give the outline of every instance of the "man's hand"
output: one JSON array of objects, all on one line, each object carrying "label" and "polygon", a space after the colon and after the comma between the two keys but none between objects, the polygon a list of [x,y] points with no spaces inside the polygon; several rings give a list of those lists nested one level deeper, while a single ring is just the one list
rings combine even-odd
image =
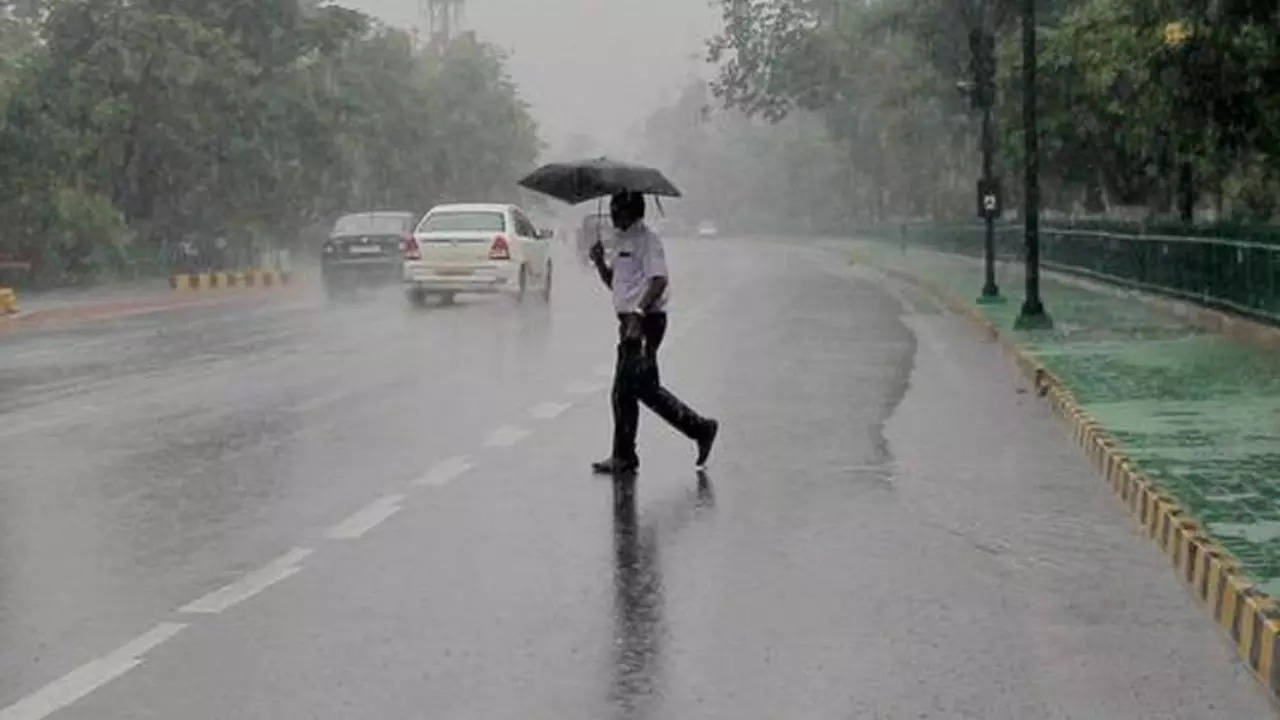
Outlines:
[{"label": "man's hand", "polygon": [[642,338],[642,326],[641,317],[639,314],[629,313],[622,316],[622,335],[624,340],[638,340]]},{"label": "man's hand", "polygon": [[613,274],[612,269],[608,267],[604,260],[604,247],[598,239],[589,250],[589,256],[596,268],[599,276],[603,284],[607,287],[612,288]]},{"label": "man's hand", "polygon": [[640,310],[645,313],[652,312],[656,304],[660,301],[664,294],[668,283],[667,278],[663,276],[654,276],[649,282],[639,304]]}]

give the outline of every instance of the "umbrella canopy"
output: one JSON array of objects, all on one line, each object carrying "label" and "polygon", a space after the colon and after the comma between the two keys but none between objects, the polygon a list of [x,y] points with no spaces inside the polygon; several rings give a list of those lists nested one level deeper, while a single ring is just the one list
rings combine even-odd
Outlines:
[{"label": "umbrella canopy", "polygon": [[681,193],[661,172],[653,168],[611,160],[603,157],[583,161],[546,164],[519,181],[519,185],[554,197],[570,204],[574,204],[627,191],[659,196],[680,197]]}]

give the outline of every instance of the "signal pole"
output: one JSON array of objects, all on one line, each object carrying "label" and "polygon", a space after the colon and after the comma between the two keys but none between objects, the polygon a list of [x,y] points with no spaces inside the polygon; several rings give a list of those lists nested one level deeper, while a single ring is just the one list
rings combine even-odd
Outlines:
[{"label": "signal pole", "polygon": [[992,124],[992,108],[995,101],[996,87],[995,83],[996,61],[994,36],[988,26],[986,7],[988,1],[980,0],[978,27],[970,33],[972,81],[970,89],[972,104],[982,111],[981,143],[982,172],[977,191],[978,213],[985,221],[985,279],[978,302],[984,304],[1004,302],[995,279],[994,223],[1001,213],[1002,201],[1000,183],[993,173],[994,142]]}]

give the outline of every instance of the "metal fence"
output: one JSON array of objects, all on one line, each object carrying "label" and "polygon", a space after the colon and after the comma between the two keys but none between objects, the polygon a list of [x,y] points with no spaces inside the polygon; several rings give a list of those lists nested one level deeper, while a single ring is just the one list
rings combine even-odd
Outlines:
[{"label": "metal fence", "polygon": [[[1280,245],[1217,237],[1195,237],[1158,234],[1129,234],[1097,230],[1048,226],[1040,228],[1041,262],[1047,268],[1078,274],[1198,302],[1280,324]],[[981,257],[983,252],[983,227],[979,224],[950,226],[905,226],[899,229],[900,239],[929,246],[943,251]],[[1024,237],[1022,225],[1002,224],[996,228],[996,257],[1009,261],[1024,260]]]}]

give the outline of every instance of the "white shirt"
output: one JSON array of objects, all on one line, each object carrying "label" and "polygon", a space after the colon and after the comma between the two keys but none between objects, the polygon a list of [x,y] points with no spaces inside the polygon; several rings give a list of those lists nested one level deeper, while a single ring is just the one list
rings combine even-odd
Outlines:
[{"label": "white shirt", "polygon": [[[612,287],[615,311],[620,314],[640,312],[639,304],[645,293],[651,279],[655,277],[669,277],[662,240],[646,226],[643,221],[637,221],[629,229],[615,233],[615,240]],[[670,283],[650,310],[657,311],[665,310]]]}]

